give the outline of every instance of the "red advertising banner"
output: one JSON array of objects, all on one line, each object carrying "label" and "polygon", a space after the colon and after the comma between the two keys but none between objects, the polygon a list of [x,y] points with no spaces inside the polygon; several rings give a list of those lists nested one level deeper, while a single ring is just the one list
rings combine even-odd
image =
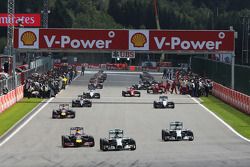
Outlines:
[{"label": "red advertising banner", "polygon": [[15,48],[24,49],[38,49],[54,51],[68,51],[73,50],[82,51],[86,50],[91,51],[108,51],[125,51],[158,52],[189,53],[234,53],[234,32],[226,30],[217,31],[205,30],[201,31],[195,30],[191,31],[169,30],[107,30],[85,29],[46,29],[24,28],[19,29],[15,30],[15,37],[14,44]]},{"label": "red advertising banner", "polygon": [[41,23],[41,18],[40,14],[15,14],[14,18],[10,18],[9,19],[8,14],[4,13],[5,14],[0,14],[0,26],[6,27],[7,26],[12,23],[14,23],[14,26],[18,26],[18,21],[21,21],[23,26],[26,27],[40,27]]},{"label": "red advertising banner", "polygon": [[232,31],[190,31],[184,30],[182,31],[150,31],[150,50],[159,51],[159,50],[178,51],[186,51],[201,52],[199,51],[216,52],[218,51],[223,52],[230,52],[234,51],[234,32]]},{"label": "red advertising banner", "polygon": [[66,50],[115,50],[118,48],[121,50],[128,50],[128,31],[120,30],[101,30],[79,29],[19,29],[18,36],[15,34],[15,41],[15,47],[19,48],[30,49],[48,49],[55,50],[53,49]]}]

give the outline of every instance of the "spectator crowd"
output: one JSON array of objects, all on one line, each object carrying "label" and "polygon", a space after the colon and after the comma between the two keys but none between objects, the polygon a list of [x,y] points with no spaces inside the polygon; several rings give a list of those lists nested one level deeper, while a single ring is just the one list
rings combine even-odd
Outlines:
[{"label": "spectator crowd", "polygon": [[32,97],[47,98],[54,97],[63,89],[65,89],[66,85],[70,84],[74,78],[77,74],[77,72],[73,67],[69,68],[61,67],[57,67],[45,73],[41,74],[37,73],[33,73],[25,82],[24,89],[24,97],[28,97],[28,98]]}]

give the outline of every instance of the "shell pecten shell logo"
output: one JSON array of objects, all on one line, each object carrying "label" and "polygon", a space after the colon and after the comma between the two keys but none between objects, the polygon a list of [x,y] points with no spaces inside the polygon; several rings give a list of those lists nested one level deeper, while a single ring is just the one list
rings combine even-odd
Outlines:
[{"label": "shell pecten shell logo", "polygon": [[33,46],[34,44],[37,40],[36,34],[34,32],[30,31],[27,31],[23,33],[21,37],[21,41],[22,41],[24,46]]},{"label": "shell pecten shell logo", "polygon": [[145,35],[141,33],[135,33],[131,38],[131,42],[134,46],[135,47],[145,47],[143,46],[147,43],[147,39]]}]

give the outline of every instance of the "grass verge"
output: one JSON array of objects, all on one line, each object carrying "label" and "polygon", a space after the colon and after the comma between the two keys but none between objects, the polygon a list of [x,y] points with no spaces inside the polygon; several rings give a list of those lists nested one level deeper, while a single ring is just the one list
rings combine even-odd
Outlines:
[{"label": "grass verge", "polygon": [[32,109],[36,107],[39,103],[43,101],[43,99],[36,98],[32,98],[28,99],[29,98],[24,98],[24,99],[20,101],[11,107],[7,109],[7,110],[0,114],[0,136],[2,135],[9,129],[17,122],[21,119],[28,113],[32,111]]},{"label": "grass verge", "polygon": [[213,96],[208,96],[210,97],[202,97],[200,98],[204,101],[201,103],[213,112],[222,119],[234,129],[243,136],[249,139],[250,139],[250,116],[241,112],[238,110],[225,103],[217,98]]}]

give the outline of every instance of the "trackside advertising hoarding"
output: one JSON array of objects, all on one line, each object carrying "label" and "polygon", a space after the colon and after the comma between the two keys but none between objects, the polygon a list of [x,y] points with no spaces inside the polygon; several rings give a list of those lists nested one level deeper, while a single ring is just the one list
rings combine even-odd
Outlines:
[{"label": "trackside advertising hoarding", "polygon": [[18,21],[21,21],[23,26],[26,27],[40,27],[41,23],[41,18],[40,14],[16,14],[15,13],[14,18],[9,18],[7,13],[0,13],[0,26],[5,27],[6,27],[10,24],[14,23],[14,26],[18,26]]},{"label": "trackside advertising hoarding", "polygon": [[47,29],[25,28],[15,29],[14,47],[18,49],[36,49],[54,51],[101,51],[112,51],[116,50],[125,51],[155,52],[192,53],[234,53],[234,32],[226,30],[218,30],[214,31],[208,30],[156,30],[110,30],[88,29]]}]

